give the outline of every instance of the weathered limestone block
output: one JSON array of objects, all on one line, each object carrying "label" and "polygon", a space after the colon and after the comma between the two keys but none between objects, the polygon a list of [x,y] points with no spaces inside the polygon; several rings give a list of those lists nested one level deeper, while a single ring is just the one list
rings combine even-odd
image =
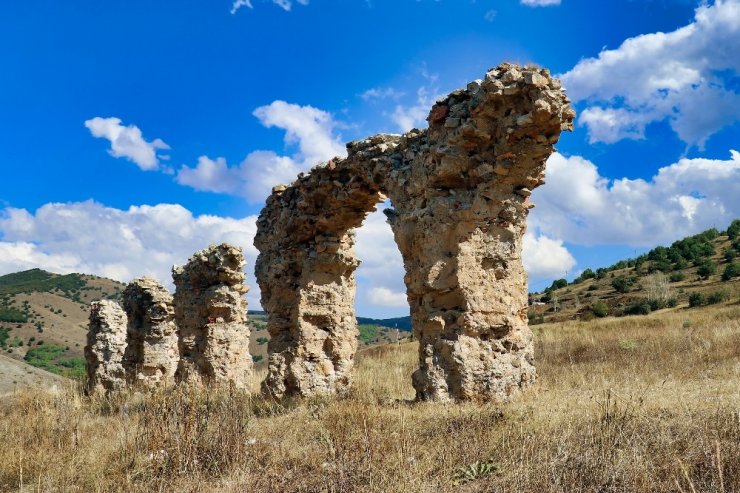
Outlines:
[{"label": "weathered limestone block", "polygon": [[428,130],[413,130],[402,136],[380,135],[348,145],[348,157],[319,165],[289,186],[275,187],[259,217],[255,246],[261,251],[255,268],[270,331],[268,376],[262,390],[275,396],[344,391],[350,385],[357,329],[353,311],[355,258],[352,231],[379,202],[389,197],[394,207],[385,211],[404,260],[407,291],[415,337],[420,341],[419,367],[412,379],[419,400],[503,400],[535,381],[532,335],[527,325],[527,283],[520,255],[532,189],[544,183],[545,163],[563,130],[571,130],[574,113],[560,85],[546,70],[504,64],[487,72],[484,80],[478,80],[438,101],[430,112]]},{"label": "weathered limestone block", "polygon": [[107,300],[93,302],[91,306],[87,339],[87,343],[84,349],[86,363],[87,379],[86,389],[89,394],[115,391],[123,389],[126,384],[125,370],[122,363],[126,344],[126,314],[116,302]]},{"label": "weathered limestone block", "polygon": [[179,332],[179,349],[180,359],[176,374],[176,381],[194,381],[207,384],[231,383],[238,388],[247,388],[252,372],[253,364],[249,349],[250,328],[247,323],[247,303],[243,296],[249,290],[244,283],[244,258],[240,248],[226,244],[211,246],[194,254],[186,266],[173,268],[173,277],[176,288],[174,297],[175,317]]},{"label": "weathered limestone block", "polygon": [[123,361],[128,381],[132,383],[152,387],[173,382],[179,359],[178,339],[174,316],[173,299],[171,293],[156,280],[148,277],[143,277],[130,282],[123,293],[123,305],[128,318],[127,331],[127,344]]}]

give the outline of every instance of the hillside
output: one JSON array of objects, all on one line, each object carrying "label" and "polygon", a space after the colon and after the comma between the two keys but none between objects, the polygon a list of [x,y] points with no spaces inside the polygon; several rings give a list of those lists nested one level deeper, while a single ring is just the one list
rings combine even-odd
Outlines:
[{"label": "hillside", "polygon": [[118,299],[124,285],[112,280],[90,275],[78,274],[59,275],[36,269],[0,276],[0,348],[6,356],[64,376],[79,377],[84,374],[83,350],[85,343],[90,301],[101,299]]},{"label": "hillside", "polygon": [[17,392],[19,389],[31,387],[62,390],[69,382],[69,380],[41,369],[29,365],[24,362],[0,354],[0,397]]},{"label": "hillside", "polygon": [[613,316],[642,315],[658,310],[669,310],[702,306],[736,300],[740,294],[740,220],[736,220],[723,232],[713,229],[679,240],[668,246],[659,246],[636,258],[624,260],[605,268],[585,269],[580,276],[571,282],[561,279],[554,281],[552,285],[541,293],[530,294],[530,324],[571,320],[588,320],[596,317]]}]

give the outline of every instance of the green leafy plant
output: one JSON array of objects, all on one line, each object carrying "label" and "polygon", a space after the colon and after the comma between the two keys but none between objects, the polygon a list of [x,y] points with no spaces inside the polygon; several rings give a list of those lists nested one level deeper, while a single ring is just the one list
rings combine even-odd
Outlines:
[{"label": "green leafy plant", "polygon": [[722,281],[728,281],[733,279],[736,277],[740,276],[740,262],[736,261],[733,261],[726,266],[722,275]]},{"label": "green leafy plant", "polygon": [[471,482],[493,474],[498,471],[498,467],[493,461],[477,461],[473,463],[459,468],[458,469],[455,474],[455,480],[460,484]]},{"label": "green leafy plant", "polygon": [[703,305],[705,302],[705,298],[703,294],[696,292],[689,294],[689,306],[692,307],[697,307]]},{"label": "green leafy plant", "polygon": [[602,318],[607,316],[608,314],[608,307],[605,303],[601,301],[598,301],[593,305],[592,310],[593,314],[597,317]]}]

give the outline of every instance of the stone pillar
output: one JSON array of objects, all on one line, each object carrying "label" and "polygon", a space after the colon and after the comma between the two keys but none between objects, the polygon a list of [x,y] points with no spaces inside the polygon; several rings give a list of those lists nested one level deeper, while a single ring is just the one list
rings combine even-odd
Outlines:
[{"label": "stone pillar", "polygon": [[126,343],[126,314],[116,302],[107,300],[93,302],[91,305],[87,338],[87,343],[84,349],[86,363],[87,379],[86,390],[89,394],[117,391],[125,388],[126,383],[125,372],[122,362]]},{"label": "stone pillar", "polygon": [[185,266],[173,268],[173,277],[176,288],[174,297],[175,317],[179,332],[179,348],[180,360],[176,374],[176,381],[194,381],[207,384],[232,384],[239,388],[247,388],[252,374],[253,363],[249,349],[250,328],[247,323],[247,303],[243,296],[249,290],[244,283],[244,258],[240,248],[226,244],[211,246],[194,254]]},{"label": "stone pillar", "polygon": [[131,281],[123,292],[123,304],[128,318],[127,331],[127,344],[123,362],[129,382],[151,387],[173,383],[179,359],[178,340],[174,316],[174,311],[171,294],[155,279],[144,277]]},{"label": "stone pillar", "polygon": [[260,251],[255,270],[261,290],[261,302],[268,315],[268,328],[271,338],[268,344],[268,374],[262,385],[263,393],[272,396],[344,393],[351,387],[358,333],[354,309],[356,282],[353,274],[359,264],[353,248],[355,237],[353,229],[361,224],[366,215],[383,197],[369,173],[361,172],[357,165],[373,159],[382,170],[387,169],[386,159],[381,156],[399,140],[397,136],[381,136],[350,147],[350,158],[318,164],[309,174],[301,174],[293,186],[276,186],[259,218],[255,244]]},{"label": "stone pillar", "polygon": [[[271,316],[268,327],[271,337],[269,344],[268,374],[262,385],[263,392],[271,396],[343,393],[351,387],[354,357],[357,347],[357,326],[354,314],[355,270],[359,263],[353,251],[354,233],[348,233],[339,238],[322,235],[315,242],[296,252],[292,259],[294,268],[289,272],[280,271],[278,280],[263,296],[263,306]],[[295,280],[287,290],[285,280]]]},{"label": "stone pillar", "polygon": [[405,263],[407,291],[415,337],[420,341],[419,366],[412,379],[419,400],[503,400],[535,382],[533,338],[527,322],[527,280],[521,257],[527,214],[534,205],[528,200],[532,189],[544,183],[545,164],[562,129],[570,129],[574,114],[557,80],[551,78],[546,70],[505,64],[488,72],[484,80],[471,82],[466,90],[455,91],[432,107],[428,120],[430,125],[422,139],[415,137],[406,144],[410,163],[401,169],[403,187],[392,181],[388,186],[395,208],[387,214]]}]

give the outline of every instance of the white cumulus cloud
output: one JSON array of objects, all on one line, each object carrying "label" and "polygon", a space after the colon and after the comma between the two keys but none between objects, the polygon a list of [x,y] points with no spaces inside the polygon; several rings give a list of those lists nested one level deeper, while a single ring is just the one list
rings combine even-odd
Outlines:
[{"label": "white cumulus cloud", "polygon": [[140,129],[134,125],[124,126],[119,118],[112,117],[108,118],[95,117],[84,122],[86,126],[94,137],[108,139],[111,145],[109,152],[115,158],[125,157],[135,163],[143,170],[155,170],[159,168],[159,158],[157,154],[157,150],[171,149],[165,142],[157,138],[150,142],[145,140]]},{"label": "white cumulus cloud", "polygon": [[380,306],[391,307],[396,307],[400,308],[409,306],[404,292],[395,292],[389,289],[382,287],[372,287],[368,293],[368,297],[372,303]]},{"label": "white cumulus cloud", "polygon": [[283,101],[275,101],[269,105],[258,108],[253,113],[266,128],[276,127],[285,131],[285,143],[289,146],[296,146],[297,150],[292,156],[282,156],[272,151],[260,150],[249,153],[242,162],[237,165],[229,166],[223,157],[212,159],[207,156],[201,156],[194,167],[182,166],[177,175],[178,183],[190,186],[197,190],[236,195],[241,196],[254,203],[264,200],[274,185],[293,182],[299,172],[308,170],[314,165],[337,156],[346,156],[346,150],[335,130],[337,125],[331,114],[313,107],[290,104]]},{"label": "white cumulus cloud", "polygon": [[544,235],[536,236],[530,233],[524,235],[523,246],[523,263],[528,275],[534,278],[548,278],[563,277],[576,265],[576,261],[564,245],[562,240],[551,239]]},{"label": "white cumulus cloud", "polygon": [[537,206],[530,215],[530,225],[537,232],[572,244],[589,245],[605,245],[612,244],[642,246],[651,246],[672,241],[714,226],[721,229],[740,215],[740,153],[731,150],[729,160],[699,158],[691,159],[685,158],[662,168],[649,180],[624,178],[613,180],[601,176],[595,164],[579,156],[566,157],[556,152],[549,159],[546,172],[547,184],[534,192],[533,199]]},{"label": "white cumulus cloud", "polygon": [[152,276],[171,286],[170,268],[175,264],[183,264],[194,252],[214,243],[229,242],[242,247],[248,260],[248,283],[253,287],[249,297],[251,306],[255,306],[258,295],[252,273],[257,252],[252,243],[256,228],[256,216],[251,216],[241,219],[205,215],[195,216],[187,209],[177,204],[166,204],[133,206],[125,210],[108,207],[93,201],[71,203],[48,203],[33,211],[9,207],[0,211],[0,274],[40,267],[58,273],[80,272],[99,275],[125,282],[143,275]]},{"label": "white cumulus cloud", "polygon": [[647,124],[667,119],[679,138],[688,144],[702,147],[707,139],[722,128],[740,120],[740,94],[726,82],[740,72],[740,0],[717,0],[712,4],[706,3],[697,8],[693,22],[672,32],[646,34],[627,39],[617,49],[603,50],[597,57],[581,60],[572,70],[560,76],[573,101],[587,101],[588,106],[581,114],[579,121],[588,128],[591,142],[614,142],[625,138],[636,139],[643,138]]}]

